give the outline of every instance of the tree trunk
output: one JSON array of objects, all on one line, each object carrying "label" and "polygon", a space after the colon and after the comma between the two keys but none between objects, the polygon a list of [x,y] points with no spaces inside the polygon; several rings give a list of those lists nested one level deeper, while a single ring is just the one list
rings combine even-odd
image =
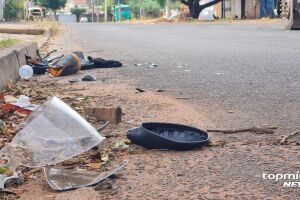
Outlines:
[{"label": "tree trunk", "polygon": [[55,20],[58,21],[57,12],[57,10],[53,10]]}]

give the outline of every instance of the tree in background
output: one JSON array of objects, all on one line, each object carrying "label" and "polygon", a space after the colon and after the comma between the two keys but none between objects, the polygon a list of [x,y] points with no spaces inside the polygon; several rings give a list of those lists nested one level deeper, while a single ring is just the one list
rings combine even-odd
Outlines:
[{"label": "tree in background", "polygon": [[36,0],[37,3],[42,6],[50,9],[53,11],[55,19],[57,20],[57,10],[58,10],[65,7],[65,6],[67,2],[67,0]]},{"label": "tree in background", "polygon": [[84,8],[80,8],[77,6],[73,7],[75,8],[71,8],[71,10],[70,10],[72,14],[76,15],[77,22],[81,21],[80,20],[81,15],[85,13],[86,11],[86,9]]},{"label": "tree in background", "polygon": [[4,10],[4,18],[9,20],[14,19],[19,19],[23,18],[24,11],[23,13],[24,7],[24,0],[7,0],[5,1]]},{"label": "tree in background", "polygon": [[141,3],[142,11],[143,15],[153,17],[158,17],[159,15],[160,9],[161,11],[161,6],[159,4],[156,0],[145,0]]}]

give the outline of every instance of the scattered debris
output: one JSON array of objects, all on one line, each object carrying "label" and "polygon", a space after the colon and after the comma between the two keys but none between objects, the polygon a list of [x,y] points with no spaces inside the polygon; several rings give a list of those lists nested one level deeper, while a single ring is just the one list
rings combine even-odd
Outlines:
[{"label": "scattered debris", "polygon": [[73,79],[68,81],[71,83],[76,83],[82,81],[79,79]]},{"label": "scattered debris", "polygon": [[199,148],[203,146],[208,145],[209,141],[209,137],[208,133],[202,130],[188,126],[184,125],[167,123],[143,123],[140,127],[129,129],[127,133],[127,137],[131,140],[131,142],[142,146],[149,149],[159,149],[182,150],[188,150],[196,148]]},{"label": "scattered debris", "polygon": [[137,88],[135,89],[141,93],[146,92],[146,91],[140,88]]},{"label": "scattered debris", "polygon": [[243,132],[251,132],[255,134],[274,134],[275,130],[279,128],[277,127],[265,127],[261,128],[253,126],[253,127],[242,129],[225,130],[215,129],[208,129],[207,132],[220,132],[226,134],[238,133]]},{"label": "scattered debris", "polygon": [[90,74],[86,74],[82,79],[82,81],[95,81],[98,79],[96,77]]},{"label": "scattered debris", "polygon": [[19,100],[18,98],[17,102],[14,102],[10,104],[20,107],[18,108],[21,108],[32,111],[36,110],[39,106],[39,105],[32,104],[30,101],[30,98],[29,97],[24,95],[20,95]]},{"label": "scattered debris", "polygon": [[86,108],[84,109],[86,114],[92,117],[94,117],[99,120],[102,120],[111,122],[113,124],[118,124],[121,122],[122,114],[122,110],[120,107],[114,108],[109,107],[107,108]]},{"label": "scattered debris", "polygon": [[19,74],[22,79],[26,79],[26,80],[31,78],[32,77],[34,72],[33,73],[33,68],[31,66],[27,65],[24,65],[20,67],[19,70]]},{"label": "scattered debris", "polygon": [[81,116],[62,101],[56,97],[53,97],[33,113],[29,117],[24,123],[24,127],[13,139],[10,143],[0,150],[0,155],[6,159],[15,166],[38,167],[55,164],[71,158],[84,152],[101,143],[104,138],[85,120]]},{"label": "scattered debris", "polygon": [[114,145],[112,149],[115,150],[125,150],[129,148],[129,144],[128,146],[123,140],[118,140],[120,141],[117,141]]},{"label": "scattered debris", "polygon": [[80,58],[81,70],[85,70],[92,69],[95,67],[93,58],[89,56],[87,57],[82,53],[84,52],[74,52],[74,54],[75,54]]},{"label": "scattered debris", "polygon": [[142,63],[138,63],[134,64],[135,66],[142,67],[146,67],[151,68],[158,67],[158,64],[154,63],[146,63],[140,64]]},{"label": "scattered debris", "polygon": [[170,17],[166,20],[171,21],[178,18],[180,15],[180,11],[177,9],[173,10],[173,8],[170,12],[171,16],[170,14]]},{"label": "scattered debris", "polygon": [[184,70],[184,72],[191,72],[191,70],[187,69],[189,70]]},{"label": "scattered debris", "polygon": [[49,66],[49,72],[52,76],[56,77],[60,76],[64,76],[77,73],[80,70],[81,66],[80,59],[77,55],[73,53],[69,53]]},{"label": "scattered debris", "polygon": [[47,181],[50,187],[54,190],[59,191],[63,191],[73,189],[90,186],[94,185],[108,178],[122,170],[127,164],[129,162],[126,160],[123,164],[117,167],[117,168],[110,172],[99,173],[99,172],[88,171],[83,169],[75,169],[71,170],[65,169],[48,168],[44,168],[44,173]]},{"label": "scattered debris", "polygon": [[298,134],[300,134],[300,130],[296,130],[298,131],[295,131],[292,133],[288,135],[284,136],[283,137],[280,142],[281,145],[286,144],[287,140],[293,137]]},{"label": "scattered debris", "polygon": [[157,92],[164,92],[166,90],[162,89],[158,89],[158,90],[155,91]]},{"label": "scattered debris", "polygon": [[9,176],[5,174],[1,174],[0,177],[0,189],[2,190],[6,188],[4,187],[10,187],[7,185],[20,185],[23,181],[19,175],[15,172],[14,171],[13,175]]},{"label": "scattered debris", "polygon": [[122,63],[118,61],[110,60],[105,60],[101,58],[94,58],[94,62],[95,68],[115,68],[122,67]]}]

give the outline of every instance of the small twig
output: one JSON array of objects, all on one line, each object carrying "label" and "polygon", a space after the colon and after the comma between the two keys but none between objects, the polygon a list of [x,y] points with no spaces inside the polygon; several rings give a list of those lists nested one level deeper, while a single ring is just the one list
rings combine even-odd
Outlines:
[{"label": "small twig", "polygon": [[274,130],[275,130],[279,127],[265,127],[261,128],[255,127],[249,127],[251,128],[240,129],[226,130],[214,129],[210,129],[206,131],[209,132],[218,132],[226,134],[238,133],[243,132],[251,132],[257,134],[274,134]]},{"label": "small twig", "polygon": [[189,97],[177,97],[174,99],[178,99],[181,100],[179,99],[183,100],[187,100],[192,98]]},{"label": "small twig", "polygon": [[288,139],[289,139],[300,133],[300,130],[298,130],[290,134],[283,137],[280,142],[281,145],[286,143]]}]

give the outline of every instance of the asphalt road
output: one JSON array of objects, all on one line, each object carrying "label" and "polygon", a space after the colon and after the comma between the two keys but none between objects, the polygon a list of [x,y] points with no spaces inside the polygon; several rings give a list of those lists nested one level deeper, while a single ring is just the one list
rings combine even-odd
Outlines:
[{"label": "asphalt road", "polygon": [[[253,125],[279,125],[284,133],[300,128],[300,68],[299,64],[300,38],[300,31],[286,31],[281,24],[145,24],[89,24],[66,24],[69,34],[65,35],[72,38],[75,46],[88,51],[103,50],[100,54],[103,58],[121,60],[126,66],[126,70],[119,71],[124,77],[133,79],[137,86],[148,89],[165,89],[166,93],[178,97],[190,97],[186,101],[192,104],[210,119],[213,127],[226,128],[241,127]],[[135,66],[136,63],[155,63],[159,67],[151,68],[143,66]]]},{"label": "asphalt road", "polygon": [[[110,80],[117,83],[120,77],[133,85],[147,90],[165,89],[166,91],[159,94],[189,98],[180,100],[189,105],[193,106],[206,121],[202,128],[217,128],[221,129],[268,125],[281,127],[274,135],[244,133],[232,134],[210,134],[213,141],[219,140],[225,144],[202,149],[198,151],[178,152],[144,151],[130,157],[130,166],[124,174],[124,180],[118,180],[115,187],[120,190],[112,199],[136,197],[150,199],[175,199],[179,196],[186,199],[299,199],[299,188],[284,188],[273,180],[264,180],[261,176],[263,172],[272,173],[296,173],[299,169],[299,141],[299,137],[293,138],[294,142],[287,145],[278,145],[275,141],[282,135],[300,129],[300,78],[299,56],[300,32],[285,31],[280,24],[244,24],[229,23],[227,24],[93,24],[66,24],[66,32],[62,36],[60,45],[64,51],[72,51],[76,50],[91,51],[104,50],[99,53],[90,53],[90,55],[122,61],[126,66],[118,69],[101,69],[95,72],[99,76],[113,76]],[[144,63],[156,63],[158,67],[136,66]],[[103,84],[100,80],[97,84]],[[105,81],[109,82],[110,77]]]}]

